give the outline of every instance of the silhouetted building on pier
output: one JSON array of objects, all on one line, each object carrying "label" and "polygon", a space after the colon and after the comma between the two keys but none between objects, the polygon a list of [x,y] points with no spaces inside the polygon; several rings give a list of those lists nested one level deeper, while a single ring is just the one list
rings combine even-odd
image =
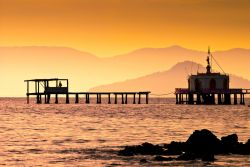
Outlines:
[{"label": "silhouetted building on pier", "polygon": [[225,74],[218,73],[212,72],[211,62],[213,57],[212,56],[210,52],[210,49],[208,49],[207,64],[205,73],[198,73],[195,75],[190,75],[188,79],[188,88],[176,88],[175,92],[176,96],[176,104],[231,104],[231,94],[232,96],[233,94],[234,98],[233,104],[238,104],[238,95],[240,100],[240,104],[245,104],[244,95],[250,93],[248,89],[233,89],[229,88],[229,84],[230,80],[229,75]]}]

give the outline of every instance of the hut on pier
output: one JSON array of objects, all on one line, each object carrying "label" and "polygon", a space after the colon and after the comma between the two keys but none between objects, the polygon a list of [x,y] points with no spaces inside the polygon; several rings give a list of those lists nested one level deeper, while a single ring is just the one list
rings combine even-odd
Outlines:
[{"label": "hut on pier", "polygon": [[211,52],[210,54],[210,49],[208,49],[207,64],[205,73],[198,73],[195,75],[190,75],[188,78],[188,88],[176,88],[175,92],[176,96],[176,104],[231,104],[231,95],[234,95],[234,104],[238,104],[237,99],[238,101],[238,95],[240,98],[240,104],[244,104],[245,103],[244,99],[244,95],[248,93],[247,89],[233,89],[229,88],[229,84],[230,80],[229,75],[215,72],[212,72],[212,69],[211,62],[213,58]]}]

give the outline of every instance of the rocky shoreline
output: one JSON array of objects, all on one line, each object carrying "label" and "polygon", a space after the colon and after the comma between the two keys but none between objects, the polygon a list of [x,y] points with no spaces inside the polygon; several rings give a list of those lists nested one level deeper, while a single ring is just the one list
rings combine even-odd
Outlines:
[{"label": "rocky shoreline", "polygon": [[[155,156],[154,160],[159,161],[188,160],[194,160],[199,159],[203,161],[215,161],[215,155],[226,155],[231,154],[250,155],[250,139],[245,143],[239,142],[237,134],[233,134],[226,136],[222,137],[219,139],[210,131],[206,129],[200,130],[195,130],[189,137],[186,142],[180,142],[172,141],[171,143],[162,145],[156,145],[146,142],[140,145],[132,146],[127,146],[123,149],[118,152],[118,155],[123,156],[146,155],[151,155]],[[141,162],[147,162],[147,159],[142,159]],[[174,155],[176,157],[169,157]]]}]

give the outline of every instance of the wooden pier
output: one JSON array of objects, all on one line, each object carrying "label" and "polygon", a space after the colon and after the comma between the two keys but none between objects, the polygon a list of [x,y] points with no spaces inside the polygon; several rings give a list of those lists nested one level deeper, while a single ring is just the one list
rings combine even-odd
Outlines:
[{"label": "wooden pier", "polygon": [[190,89],[184,88],[176,88],[175,92],[176,98],[176,104],[209,104],[228,105],[233,104],[237,105],[238,104],[245,105],[245,96],[246,94],[250,94],[250,89],[237,89],[217,90],[203,90],[196,92],[192,92],[188,90]]},{"label": "wooden pier", "polygon": [[[59,100],[59,95],[65,97],[65,103],[68,104],[70,103],[70,97],[74,96],[75,100],[74,101],[76,104],[79,103],[80,95],[84,99],[86,104],[90,104],[90,98],[95,98],[97,104],[101,104],[102,102],[102,97],[106,97],[108,101],[106,102],[109,104],[113,103],[114,104],[118,104],[118,98],[120,97],[121,104],[128,104],[128,98],[130,97],[133,99],[132,104],[141,104],[142,102],[142,97],[143,95],[145,100],[145,104],[148,104],[149,100],[149,96],[150,92],[149,91],[137,92],[69,92],[68,90],[68,86],[69,84],[68,79],[63,79],[54,78],[50,79],[39,79],[25,80],[26,83],[27,81],[27,94],[26,92],[27,99],[27,103],[29,103],[29,99],[31,95],[36,97],[36,102],[37,104],[41,104],[43,102],[42,97],[44,97],[44,103],[49,104],[51,101],[51,96],[54,96],[54,103],[58,104]],[[31,92],[30,87],[30,83],[34,83],[34,88],[33,92]],[[112,99],[114,99],[113,101],[112,103]]]}]

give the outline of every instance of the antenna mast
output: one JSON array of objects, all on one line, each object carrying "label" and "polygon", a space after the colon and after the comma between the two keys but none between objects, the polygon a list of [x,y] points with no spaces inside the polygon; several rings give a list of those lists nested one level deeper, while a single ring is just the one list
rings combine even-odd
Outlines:
[{"label": "antenna mast", "polygon": [[210,51],[210,46],[208,46],[208,55],[210,58],[211,64],[210,62],[211,69],[211,73],[212,71],[212,55]]}]

